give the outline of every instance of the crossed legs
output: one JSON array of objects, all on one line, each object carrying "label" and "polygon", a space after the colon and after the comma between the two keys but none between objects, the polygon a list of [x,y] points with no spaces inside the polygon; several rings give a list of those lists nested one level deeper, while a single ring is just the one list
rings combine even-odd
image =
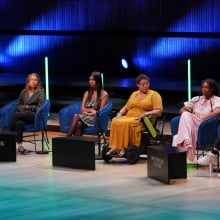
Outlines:
[{"label": "crossed legs", "polygon": [[73,118],[68,131],[67,136],[81,136],[82,134],[82,132],[83,124],[80,118],[79,114],[75,114],[73,117]]}]

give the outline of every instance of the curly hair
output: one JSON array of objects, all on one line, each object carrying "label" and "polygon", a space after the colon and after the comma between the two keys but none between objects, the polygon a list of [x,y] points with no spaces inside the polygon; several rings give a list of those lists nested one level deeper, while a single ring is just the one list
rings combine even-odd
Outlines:
[{"label": "curly hair", "polygon": [[219,91],[217,82],[213,79],[207,78],[209,79],[206,79],[201,82],[201,86],[205,83],[207,83],[210,87],[212,91],[212,95],[220,96],[219,95]]},{"label": "curly hair", "polygon": [[137,76],[136,81],[137,84],[142,80],[144,79],[150,82],[150,80],[148,76],[144,74],[141,74]]}]

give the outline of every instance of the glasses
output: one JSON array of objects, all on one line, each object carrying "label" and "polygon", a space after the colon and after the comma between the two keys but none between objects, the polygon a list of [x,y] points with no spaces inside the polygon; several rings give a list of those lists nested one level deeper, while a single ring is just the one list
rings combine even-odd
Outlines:
[{"label": "glasses", "polygon": [[145,86],[149,86],[149,83],[141,83],[138,85]]}]

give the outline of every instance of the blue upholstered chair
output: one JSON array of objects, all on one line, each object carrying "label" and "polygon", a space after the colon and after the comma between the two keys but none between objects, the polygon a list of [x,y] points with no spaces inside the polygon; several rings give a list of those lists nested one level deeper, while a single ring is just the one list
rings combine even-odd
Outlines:
[{"label": "blue upholstered chair", "polygon": [[[79,113],[80,114],[82,101],[76,101],[62,108],[59,112],[59,117],[60,131],[66,133],[67,133],[74,114]],[[102,133],[106,133],[108,126],[109,121],[112,108],[112,103],[110,101],[99,111],[99,115],[101,130],[104,132]],[[97,119],[94,127],[86,127],[84,128],[82,133],[85,134],[97,135],[97,133],[99,129],[99,124]]]},{"label": "blue upholstered chair", "polygon": [[[29,135],[24,135],[24,142],[25,140],[26,142],[25,137],[33,136],[33,140],[29,140],[28,142],[34,143],[35,147],[35,152],[36,150],[36,141],[40,141],[41,141],[42,145],[42,152],[44,149],[44,143],[45,141],[48,145],[48,140],[46,130],[47,123],[51,104],[49,100],[45,100],[44,104],[37,110],[35,117],[35,122],[32,124],[26,124],[24,127],[24,132],[28,133],[32,133]],[[0,126],[3,130],[8,130],[8,128],[9,122],[12,116],[16,111],[16,108],[17,100],[14,100],[7,103],[3,106],[0,109]],[[41,132],[41,139],[37,140],[36,137],[37,136],[36,132]]]},{"label": "blue upholstered chair", "polygon": [[[112,110],[112,104],[109,100],[108,102],[99,112],[99,117],[96,118],[96,121],[95,126],[89,127],[84,127],[82,133],[83,134],[96,135],[98,138],[98,156],[101,157],[101,147],[106,144],[106,141],[105,134],[107,130],[111,112]],[[59,117],[60,131],[66,133],[67,133],[74,114],[79,113],[80,114],[82,101],[76,101],[62,108],[59,112]],[[104,143],[100,142],[104,141]]]},{"label": "blue upholstered chair", "polygon": [[[220,135],[220,116],[216,116],[218,117],[213,117],[206,120],[201,123],[198,129],[198,137],[196,149],[197,153],[196,154],[198,160],[199,156],[204,155],[205,151],[208,151],[212,149],[212,147],[213,147],[218,135]],[[180,117],[179,115],[171,119],[170,123],[171,131],[172,136],[177,135]]]}]

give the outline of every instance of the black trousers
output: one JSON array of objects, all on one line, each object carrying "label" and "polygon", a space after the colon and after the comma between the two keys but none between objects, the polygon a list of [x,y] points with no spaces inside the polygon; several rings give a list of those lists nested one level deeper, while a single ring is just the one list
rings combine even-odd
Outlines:
[{"label": "black trousers", "polygon": [[23,137],[24,125],[26,124],[30,124],[34,123],[35,118],[35,114],[32,112],[16,112],[11,119],[9,123],[9,131],[13,131],[16,132],[16,142],[21,143],[23,142]]}]

